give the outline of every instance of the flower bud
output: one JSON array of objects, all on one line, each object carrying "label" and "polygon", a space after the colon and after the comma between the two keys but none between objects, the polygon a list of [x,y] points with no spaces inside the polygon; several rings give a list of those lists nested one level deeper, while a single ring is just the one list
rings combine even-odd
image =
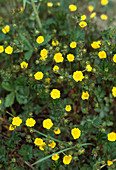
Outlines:
[{"label": "flower bud", "polygon": [[38,60],[36,60],[35,63],[38,64],[41,62]]}]

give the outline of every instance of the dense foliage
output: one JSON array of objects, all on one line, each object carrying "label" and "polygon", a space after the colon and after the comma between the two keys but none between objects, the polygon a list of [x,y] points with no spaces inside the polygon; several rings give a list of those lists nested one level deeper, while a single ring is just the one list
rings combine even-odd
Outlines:
[{"label": "dense foliage", "polygon": [[80,1],[74,0],[70,1],[64,0],[53,0],[49,1],[45,0],[18,0],[6,1],[1,0],[0,3],[2,7],[0,13],[0,169],[16,170],[31,169],[50,170],[48,169],[58,170],[63,170],[67,169],[72,170],[96,170],[104,168],[109,169],[116,169],[116,76],[116,28],[114,11],[116,5],[115,1],[106,0]]}]

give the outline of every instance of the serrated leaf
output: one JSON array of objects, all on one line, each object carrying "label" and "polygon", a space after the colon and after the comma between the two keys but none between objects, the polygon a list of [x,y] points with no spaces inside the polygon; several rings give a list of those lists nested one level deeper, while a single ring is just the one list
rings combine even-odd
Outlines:
[{"label": "serrated leaf", "polygon": [[6,96],[5,101],[5,107],[9,107],[12,106],[13,102],[14,104],[15,96],[15,92],[12,92]]},{"label": "serrated leaf", "polygon": [[2,82],[2,87],[7,91],[13,91],[14,89],[13,85],[12,85],[7,82]]},{"label": "serrated leaf", "polygon": [[26,104],[27,102],[27,98],[24,96],[18,93],[16,93],[16,99],[19,104]]}]

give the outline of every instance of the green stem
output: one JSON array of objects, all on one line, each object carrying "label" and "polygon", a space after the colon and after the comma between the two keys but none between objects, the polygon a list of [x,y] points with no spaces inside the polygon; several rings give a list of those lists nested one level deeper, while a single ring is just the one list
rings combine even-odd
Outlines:
[{"label": "green stem", "polygon": [[[43,161],[44,161],[49,158],[53,156],[54,155],[59,154],[72,149],[76,148],[77,146],[76,145],[74,146],[64,149],[52,154],[45,157],[39,160],[32,164],[32,166],[37,164]],[[94,144],[88,143],[84,143],[86,144],[81,144],[81,146],[92,145]]]},{"label": "green stem", "polygon": [[36,18],[38,25],[41,31],[43,32],[42,27],[41,21],[39,17],[38,12],[36,8],[35,4],[33,0],[31,0],[31,1],[33,8]]},{"label": "green stem", "polygon": [[34,129],[33,130],[33,131],[47,138],[48,137],[53,140],[60,143],[64,143],[64,141],[61,141],[52,137],[45,134]]},{"label": "green stem", "polygon": [[14,117],[15,116],[10,113],[11,112],[6,111],[6,114],[7,112],[10,116]]}]

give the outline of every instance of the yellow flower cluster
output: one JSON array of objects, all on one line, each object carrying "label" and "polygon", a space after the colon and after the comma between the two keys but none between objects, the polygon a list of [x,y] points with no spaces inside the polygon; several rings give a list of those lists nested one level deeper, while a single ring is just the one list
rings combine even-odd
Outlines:
[{"label": "yellow flower cluster", "polygon": [[0,53],[3,53],[5,51],[6,54],[12,54],[13,52],[13,47],[9,46],[6,47],[4,51],[4,48],[1,44],[0,46]]}]

